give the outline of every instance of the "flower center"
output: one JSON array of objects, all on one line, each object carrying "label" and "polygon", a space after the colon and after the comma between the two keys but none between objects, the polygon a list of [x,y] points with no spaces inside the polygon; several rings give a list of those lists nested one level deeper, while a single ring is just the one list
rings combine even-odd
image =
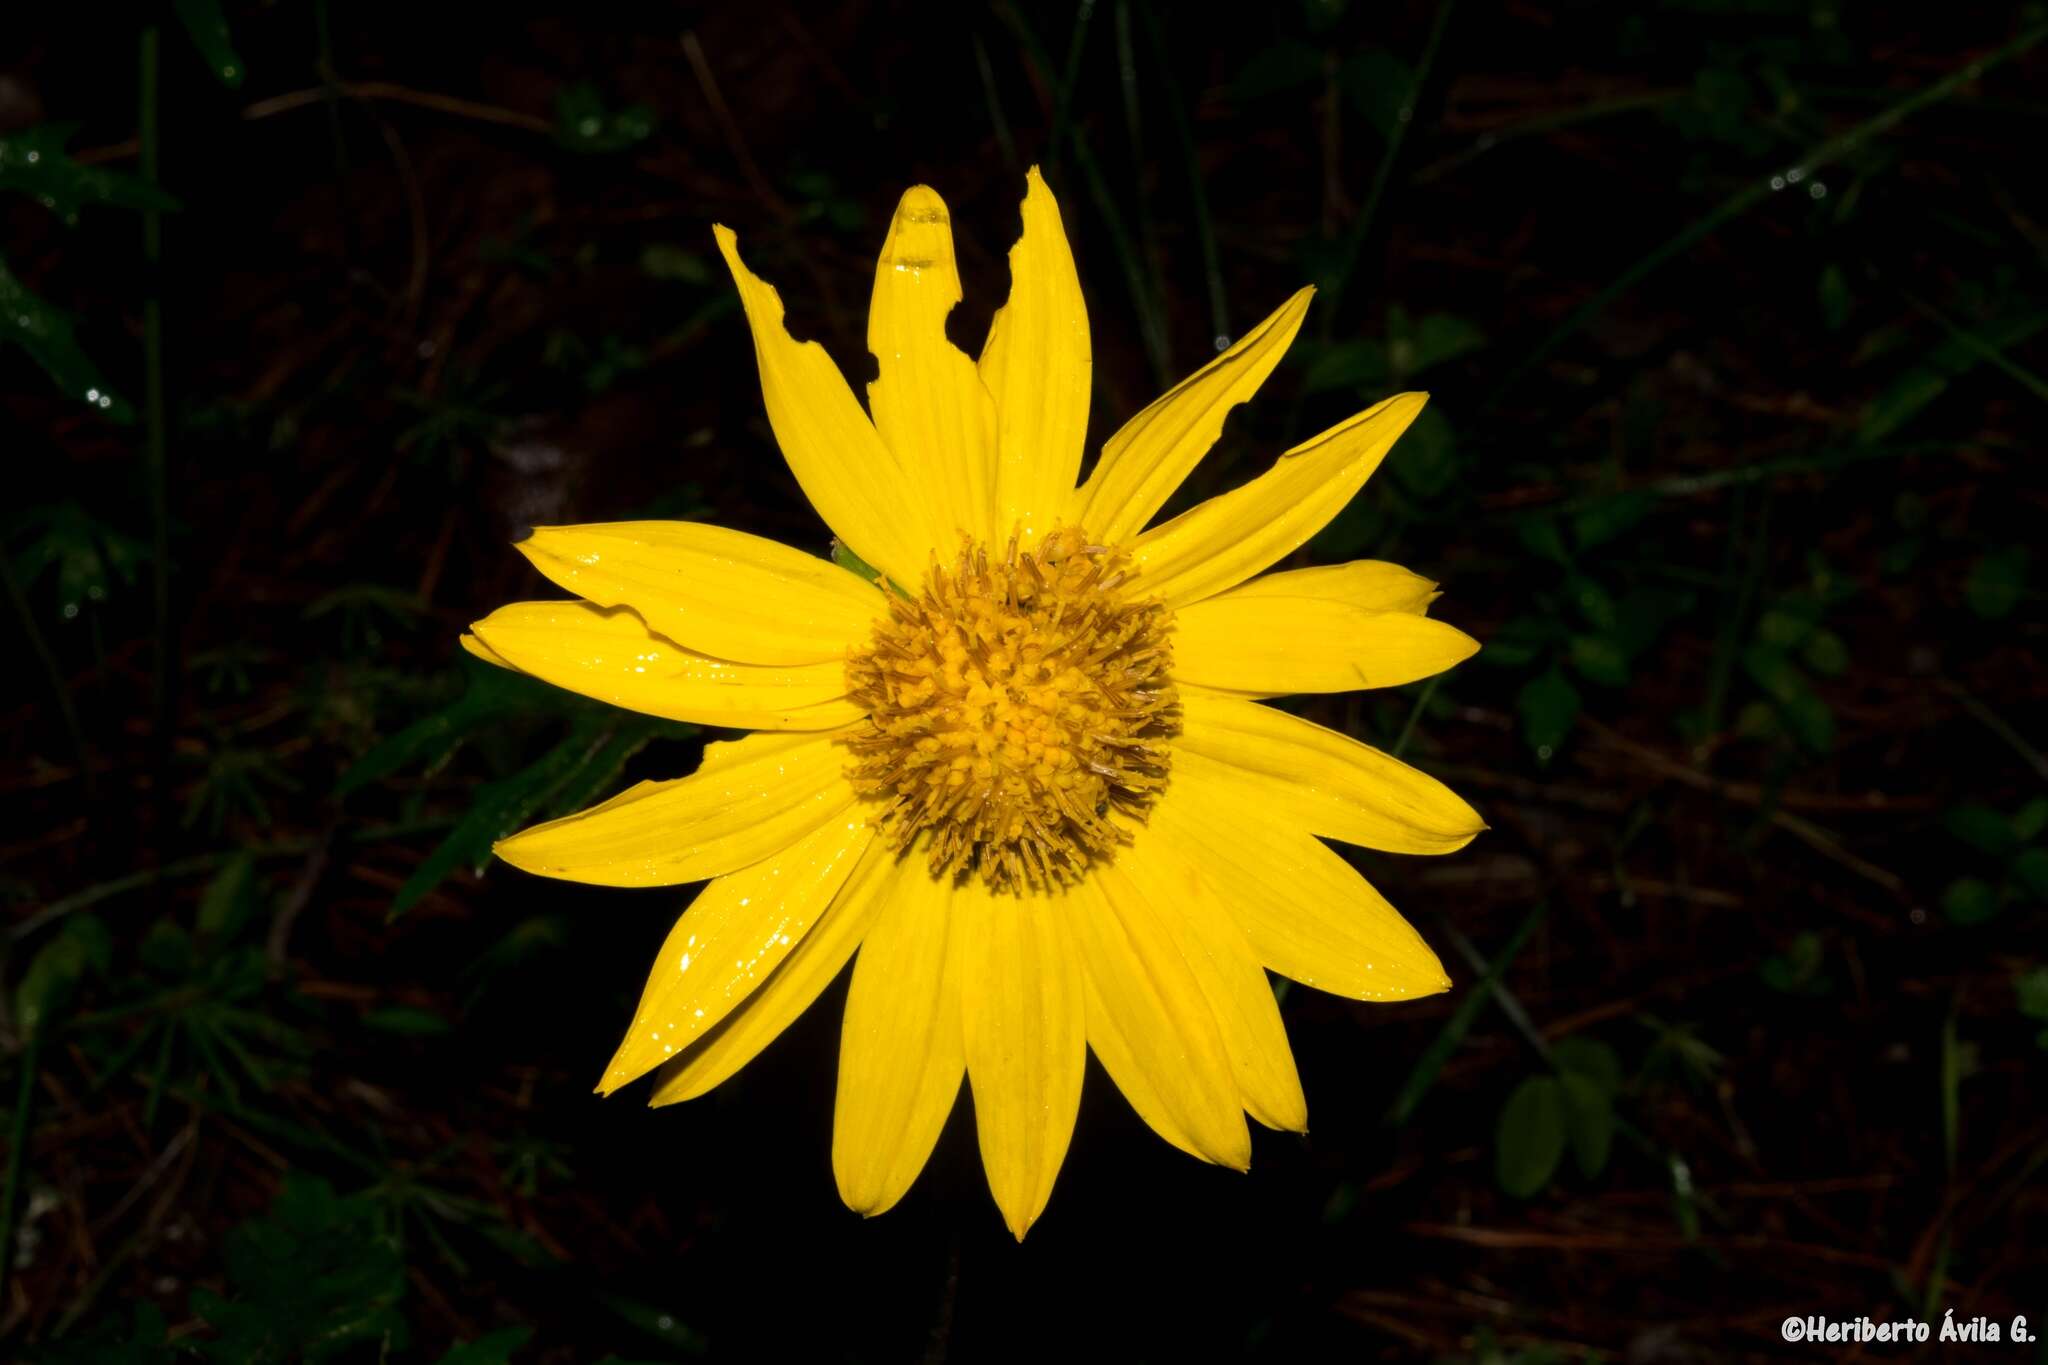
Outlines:
[{"label": "flower center", "polygon": [[880,828],[891,846],[903,850],[928,831],[925,852],[934,876],[979,876],[997,890],[1037,889],[1079,879],[1093,858],[1107,858],[1130,834],[1109,819],[1114,810],[1140,816],[1166,785],[1180,711],[1170,674],[1170,613],[1163,603],[1129,594],[1135,572],[1126,552],[1091,545],[1080,528],[1065,528],[1021,552],[1014,537],[999,559],[981,544],[967,545],[950,567],[935,563],[918,597],[891,596],[889,617],[877,623],[871,644],[848,655],[848,694],[870,714],[846,741],[857,761],[850,777],[857,793],[882,805]]}]

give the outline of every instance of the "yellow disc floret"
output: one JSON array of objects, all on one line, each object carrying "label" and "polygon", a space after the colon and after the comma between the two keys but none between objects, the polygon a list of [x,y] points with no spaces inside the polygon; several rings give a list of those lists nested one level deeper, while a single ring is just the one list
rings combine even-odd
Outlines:
[{"label": "yellow disc floret", "polygon": [[900,850],[928,834],[923,850],[934,876],[980,876],[997,890],[1037,889],[1078,879],[1092,860],[1109,856],[1130,834],[1111,819],[1112,812],[1140,816],[1166,784],[1180,704],[1170,677],[1169,612],[1163,603],[1131,593],[1135,572],[1126,553],[1089,544],[1085,531],[1067,527],[1026,551],[1013,539],[999,558],[982,545],[967,545],[952,565],[934,565],[918,597],[891,596],[890,615],[877,624],[872,643],[848,656],[848,694],[870,714],[846,741],[857,760],[850,778],[859,794],[879,804],[883,836]]}]

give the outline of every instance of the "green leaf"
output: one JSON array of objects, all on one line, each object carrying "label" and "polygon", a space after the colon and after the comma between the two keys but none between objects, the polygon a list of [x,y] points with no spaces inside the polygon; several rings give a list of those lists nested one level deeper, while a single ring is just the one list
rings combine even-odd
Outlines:
[{"label": "green leaf", "polygon": [[1436,313],[1426,315],[1411,328],[1405,325],[1405,315],[1390,312],[1390,321],[1398,315],[1403,324],[1399,333],[1389,336],[1388,359],[1393,376],[1402,381],[1485,346],[1485,335],[1473,322],[1453,315]]},{"label": "green leaf", "polygon": [[1287,93],[1323,81],[1324,57],[1319,48],[1296,40],[1286,40],[1274,44],[1254,54],[1231,82],[1231,94],[1236,101],[1247,102]]},{"label": "green leaf", "polygon": [[1817,933],[1803,932],[1794,937],[1784,953],[1773,955],[1762,964],[1759,974],[1767,986],[1783,994],[1809,996],[1825,994],[1833,984],[1824,974],[1825,950],[1821,937]]},{"label": "green leaf", "polygon": [[1898,378],[1866,407],[1858,437],[1863,444],[1875,444],[1885,439],[1937,399],[1948,388],[1949,378],[1929,367],[1915,367]]},{"label": "green leaf", "polygon": [[1774,702],[1779,716],[1795,739],[1813,752],[1825,752],[1833,746],[1834,722],[1832,712],[1817,696],[1804,676],[1782,650],[1762,642],[1754,642],[1744,649],[1742,660],[1745,672]]},{"label": "green leaf", "polygon": [[1414,420],[1388,458],[1392,473],[1405,490],[1419,499],[1432,499],[1446,491],[1456,479],[1459,467],[1455,434],[1447,418],[1434,408],[1426,408]]},{"label": "green leaf", "polygon": [[2048,829],[2048,798],[2035,798],[2021,807],[2012,817],[2011,826],[2014,836],[2023,842],[2031,842]]},{"label": "green leaf", "polygon": [[1387,382],[1389,367],[1384,349],[1378,342],[1368,339],[1353,339],[1325,346],[1310,359],[1302,379],[1302,391],[1305,396],[1334,391],[1381,387]]},{"label": "green leaf", "polygon": [[1606,497],[1583,508],[1571,516],[1571,527],[1574,541],[1581,550],[1588,550],[1613,540],[1629,532],[1645,518],[1655,505],[1655,497],[1645,492],[1626,492]]},{"label": "green leaf", "polygon": [[137,209],[176,210],[178,202],[158,187],[134,175],[98,166],[83,165],[72,158],[64,147],[78,127],[71,123],[46,123],[0,138],[0,190],[14,190],[31,196],[68,224],[77,223],[80,208],[88,203]]},{"label": "green leaf", "polygon": [[22,524],[30,533],[16,561],[18,577],[23,584],[34,584],[45,574],[54,571],[58,615],[65,621],[77,620],[85,608],[110,601],[122,588],[132,587],[150,552],[144,544],[99,520],[73,500],[31,507],[22,517]]},{"label": "green leaf", "polygon": [[364,1196],[338,1197],[326,1181],[293,1172],[267,1213],[230,1232],[224,1247],[230,1296],[198,1290],[191,1297],[191,1309],[220,1335],[197,1344],[196,1355],[217,1365],[283,1365],[287,1362],[323,1362],[359,1351],[377,1359],[407,1346],[408,1328],[400,1308],[408,1281],[397,1240],[382,1231],[379,1207]]},{"label": "green leaf", "polygon": [[1561,629],[1551,617],[1526,613],[1510,620],[1488,638],[1477,659],[1488,666],[1511,669],[1521,669],[1532,663],[1560,637]]},{"label": "green leaf", "polygon": [[1966,581],[1964,590],[1966,603],[1975,615],[1985,620],[2003,620],[2016,608],[2025,590],[2032,554],[2025,546],[2013,545],[1987,552],[1977,560]]},{"label": "green leaf", "polygon": [[388,1006],[371,1010],[365,1013],[362,1019],[364,1026],[376,1031],[411,1037],[439,1036],[450,1032],[452,1026],[446,1018],[431,1011],[409,1006]]},{"label": "green leaf", "polygon": [[1561,1070],[1585,1077],[1609,1095],[1619,1094],[1622,1082],[1622,1067],[1619,1055],[1612,1046],[1600,1040],[1582,1035],[1573,1035],[1560,1040],[1551,1047],[1552,1060]]},{"label": "green leaf", "polygon": [[1825,754],[1834,748],[1836,725],[1833,710],[1814,692],[1806,690],[1778,701],[1778,709],[1788,731],[1810,753]]},{"label": "green leaf", "polygon": [[163,976],[174,979],[186,977],[192,973],[197,961],[191,935],[180,925],[169,918],[156,920],[143,935],[138,945],[138,956],[144,966]]},{"label": "green leaf", "polygon": [[527,1343],[532,1335],[532,1328],[518,1326],[499,1330],[470,1343],[458,1343],[440,1360],[439,1365],[509,1365],[514,1352]]},{"label": "green leaf", "polygon": [[15,991],[14,1020],[24,1039],[38,1034],[67,1006],[88,969],[105,970],[111,950],[110,938],[104,925],[94,915],[75,915],[33,958]]},{"label": "green leaf", "polygon": [[133,422],[133,408],[112,390],[75,340],[71,317],[30,292],[10,271],[4,259],[0,259],[0,342],[21,346],[66,396],[87,404],[115,423],[125,425]]},{"label": "green leaf", "polygon": [[643,248],[640,258],[640,268],[649,278],[698,285],[711,284],[713,276],[704,255],[673,243],[655,243]]},{"label": "green leaf", "polygon": [[1523,546],[1537,556],[1561,565],[1569,563],[1570,557],[1558,521],[1551,517],[1539,517],[1522,522],[1517,531]]},{"label": "green leaf", "polygon": [[2048,966],[2037,966],[2015,977],[2014,982],[2017,1006],[2021,1013],[2029,1019],[2048,1021]]},{"label": "green leaf", "polygon": [[1762,643],[1780,651],[1789,651],[1802,645],[1814,631],[1814,621],[1809,613],[1779,607],[1765,611],[1757,620],[1756,636]]},{"label": "green leaf", "polygon": [[2002,859],[2010,855],[2021,843],[2011,821],[1999,812],[1983,804],[1967,804],[1950,809],[1943,818],[1944,827],[1956,838],[1989,856]]},{"label": "green leaf", "polygon": [[174,8],[188,35],[202,59],[220,82],[231,89],[239,89],[245,78],[245,68],[232,44],[231,33],[218,0],[174,0]]},{"label": "green leaf", "polygon": [[566,695],[528,676],[492,665],[465,654],[457,665],[465,684],[462,695],[453,703],[377,744],[344,773],[335,791],[342,797],[418,763],[432,766],[446,760],[465,739],[486,726],[514,713],[544,714],[563,709]]},{"label": "green leaf", "polygon": [[1616,1126],[1612,1092],[1590,1077],[1576,1072],[1566,1072],[1561,1077],[1567,1138],[1580,1173],[1590,1179],[1598,1176],[1607,1164]]},{"label": "green leaf", "polygon": [[600,1293],[597,1297],[602,1304],[627,1323],[669,1346],[691,1356],[703,1355],[709,1350],[709,1343],[704,1334],[694,1329],[673,1313],[641,1301],[614,1294]]},{"label": "green leaf", "polygon": [[2037,901],[2048,901],[2048,849],[2036,847],[2024,850],[2012,861],[2011,872],[2013,879]]},{"label": "green leaf", "polygon": [[479,787],[464,818],[413,872],[397,893],[389,917],[403,915],[462,866],[480,873],[492,856],[492,845],[523,827],[538,811],[567,811],[591,803],[599,789],[609,784],[627,760],[658,735],[693,733],[695,729],[641,717],[597,714],[579,717],[565,737],[536,762],[507,777]]},{"label": "green leaf", "polygon": [[1972,925],[1986,921],[1996,914],[2000,907],[1997,891],[1989,883],[1974,877],[1965,877],[1954,882],[1944,891],[1941,904],[1944,914],[1951,922],[1960,925]]},{"label": "green leaf", "polygon": [[1565,591],[1583,619],[1595,630],[1604,634],[1614,631],[1619,623],[1619,609],[1611,593],[1597,581],[1585,575],[1573,573],[1566,578]]},{"label": "green leaf", "polygon": [[1848,669],[1850,660],[1846,644],[1837,633],[1823,628],[1815,631],[1807,640],[1801,652],[1802,660],[1818,674],[1827,677],[1839,677]]},{"label": "green leaf", "polygon": [[1383,139],[1391,139],[1405,118],[1407,98],[1413,86],[1414,75],[1408,65],[1386,50],[1374,47],[1357,52],[1344,62],[1338,73],[1338,85],[1351,109],[1368,122]]},{"label": "green leaf", "polygon": [[1822,317],[1827,328],[1832,331],[1839,331],[1848,322],[1853,302],[1844,271],[1839,264],[1831,263],[1823,268],[1818,284],[1818,295]]},{"label": "green leaf", "polygon": [[555,102],[556,138],[561,145],[571,150],[586,153],[610,153],[628,149],[644,141],[651,135],[655,125],[654,113],[648,105],[636,104],[610,111],[595,86],[583,83],[567,88],[558,94]]},{"label": "green leaf", "polygon": [[255,910],[258,898],[254,855],[245,850],[235,855],[210,881],[202,895],[196,920],[198,932],[209,939],[223,941],[234,938],[249,921]]},{"label": "green leaf", "polygon": [[1561,745],[1575,722],[1581,706],[1581,698],[1576,689],[1559,669],[1552,667],[1525,684],[1517,695],[1516,708],[1521,721],[1523,737],[1540,761],[1547,762]]},{"label": "green leaf", "polygon": [[1515,1091],[1500,1115],[1496,1137],[1496,1177],[1501,1188],[1513,1197],[1527,1199],[1542,1190],[1552,1178],[1567,1145],[1567,1104],[1564,1087],[1556,1078],[1544,1076],[1527,1079]]},{"label": "green leaf", "polygon": [[1568,644],[1568,655],[1573,665],[1581,675],[1596,683],[1611,686],[1626,686],[1632,675],[1627,652],[1611,636],[1573,635]]}]

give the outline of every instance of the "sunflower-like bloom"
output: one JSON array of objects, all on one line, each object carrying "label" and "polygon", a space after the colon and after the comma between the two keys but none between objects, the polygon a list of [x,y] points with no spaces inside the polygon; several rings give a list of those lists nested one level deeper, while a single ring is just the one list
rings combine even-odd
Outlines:
[{"label": "sunflower-like bloom", "polygon": [[731,230],[713,229],[751,327],[768,418],[792,472],[822,519],[871,575],[739,531],[685,521],[540,528],[517,547],[574,601],[514,603],[478,622],[464,644],[481,657],[626,709],[758,734],[709,745],[695,775],[643,783],[592,809],[529,829],[497,845],[499,857],[534,874],[616,887],[707,882],[664,943],[628,1033],[597,1088],[607,1094],[658,1068],[654,1105],[699,1097],[754,1058],[854,959],[841,1040],[831,1162],[845,1203],[867,1216],[890,1208],[915,1180],[966,1080],[993,1199],[1019,1239],[1044,1209],[1071,1139],[1089,1050],[1157,1134],[1197,1158],[1243,1170],[1251,1157],[1246,1115],[1274,1129],[1305,1130],[1306,1105],[1266,970],[1356,1000],[1403,1000],[1448,988],[1439,959],[1395,910],[1321,839],[1416,855],[1456,851],[1484,826],[1468,804],[1414,767],[1259,699],[1404,684],[1442,671],[1475,652],[1470,638],[1425,614],[1436,585],[1393,564],[1369,561],[1265,574],[1344,507],[1423,406],[1423,394],[1397,395],[1284,453],[1266,473],[1157,526],[1148,524],[1285,352],[1311,299],[1304,288],[1232,347],[1123,425],[1081,481],[1092,359],[1082,291],[1054,197],[1031,171],[1009,294],[976,361],[948,342],[944,322],[961,295],[946,206],[924,186],[903,195],[879,258],[868,330],[878,369],[864,410],[820,345],[791,338],[779,295],[743,264]]}]

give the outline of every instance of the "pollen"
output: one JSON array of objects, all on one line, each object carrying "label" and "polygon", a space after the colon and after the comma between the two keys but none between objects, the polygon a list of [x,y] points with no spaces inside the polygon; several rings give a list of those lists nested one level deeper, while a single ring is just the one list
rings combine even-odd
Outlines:
[{"label": "pollen", "polygon": [[1108,860],[1130,837],[1127,816],[1140,819],[1166,785],[1181,708],[1170,675],[1170,612],[1163,603],[1134,591],[1136,572],[1126,552],[1091,544],[1084,530],[1066,527],[1026,550],[1013,537],[998,557],[985,545],[967,544],[952,564],[934,563],[920,596],[895,595],[870,644],[848,655],[848,694],[870,713],[845,741],[856,761],[849,777],[858,794],[880,806],[879,826],[890,846],[926,857],[934,877],[980,877],[998,891],[1041,890],[1078,880],[1094,860]]}]

